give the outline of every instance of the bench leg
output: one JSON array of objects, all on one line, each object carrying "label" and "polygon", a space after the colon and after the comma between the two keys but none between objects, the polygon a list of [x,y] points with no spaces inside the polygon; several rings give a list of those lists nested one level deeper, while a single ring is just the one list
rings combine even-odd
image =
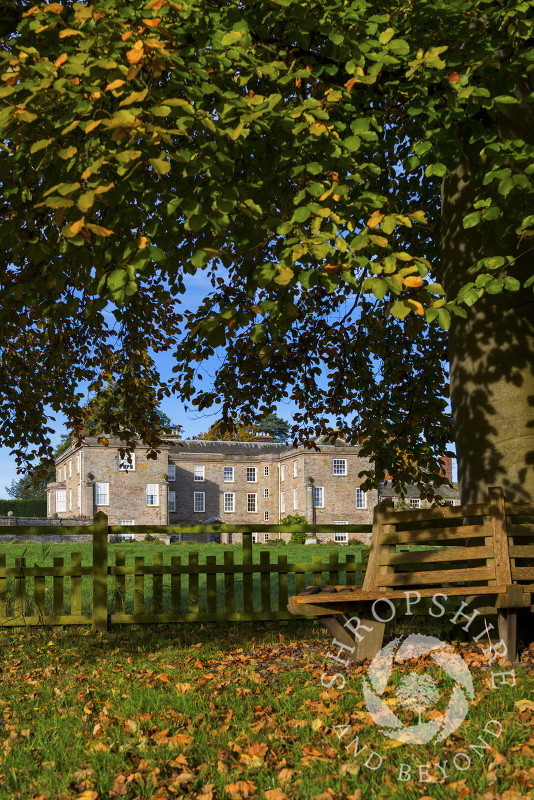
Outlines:
[{"label": "bench leg", "polygon": [[507,648],[507,658],[513,663],[517,662],[517,609],[500,609],[498,613],[498,622],[499,636],[505,644]]},{"label": "bench leg", "polygon": [[363,637],[362,641],[358,642],[352,633],[349,626],[345,627],[351,616],[343,614],[328,617],[324,616],[319,618],[321,622],[339,643],[355,649],[352,654],[347,650],[346,655],[347,660],[357,663],[367,658],[371,659],[378,653],[382,646],[385,624],[376,621],[369,612],[360,611],[357,615],[361,623],[372,630],[367,631],[362,628],[361,633]]}]

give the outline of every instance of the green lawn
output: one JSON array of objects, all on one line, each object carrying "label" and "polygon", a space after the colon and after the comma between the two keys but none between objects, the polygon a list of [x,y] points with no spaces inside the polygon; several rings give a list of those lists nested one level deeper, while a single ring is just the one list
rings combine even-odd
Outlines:
[{"label": "green lawn", "polygon": [[[395,746],[370,719],[361,696],[364,667],[338,668],[348,679],[343,690],[321,686],[331,641],[322,626],[295,622],[284,624],[129,626],[98,634],[84,628],[0,630],[0,799],[82,800],[161,800],[165,798],[283,800],[394,800],[481,798],[496,800],[529,800],[533,783],[533,704],[516,704],[532,695],[534,649],[516,672],[516,686],[492,690],[490,675],[478,646],[464,647],[461,652],[473,675],[475,695],[465,722],[441,744]],[[425,619],[417,621],[417,632],[456,638],[456,631]],[[450,691],[450,680],[425,662],[420,668],[435,677],[443,694]],[[493,739],[482,731],[491,717],[503,723],[502,735]],[[453,758],[466,751],[472,753],[472,766],[465,771],[454,766]],[[365,765],[372,749],[384,759],[376,772]],[[492,747],[479,755],[469,749],[483,735]],[[419,781],[418,769],[428,764],[432,783]],[[410,780],[399,780],[403,765],[410,767]],[[347,744],[358,736],[359,756]],[[414,621],[404,620],[402,631],[414,630]],[[338,739],[339,726],[350,725],[348,733]],[[400,624],[388,630],[389,637],[401,633]],[[447,763],[445,778],[434,765]],[[512,668],[494,665],[494,672]]]}]

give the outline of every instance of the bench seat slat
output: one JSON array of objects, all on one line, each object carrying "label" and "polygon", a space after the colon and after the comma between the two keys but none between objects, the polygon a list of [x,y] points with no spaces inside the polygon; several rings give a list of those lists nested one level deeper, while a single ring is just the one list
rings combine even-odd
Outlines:
[{"label": "bench seat slat", "polygon": [[491,568],[482,567],[464,569],[420,572],[411,572],[388,574],[379,573],[376,577],[376,582],[377,586],[392,587],[397,586],[416,587],[423,584],[440,584],[470,581],[476,583],[482,583],[483,581],[495,579],[495,570]]},{"label": "bench seat slat", "polygon": [[466,563],[470,561],[491,558],[493,557],[493,548],[485,546],[481,547],[445,549],[437,551],[419,551],[403,552],[392,554],[382,554],[378,557],[380,566],[392,565],[438,563],[445,562],[460,561]]},{"label": "bench seat slat", "polygon": [[406,590],[396,589],[380,591],[340,591],[336,593],[321,593],[313,595],[298,595],[291,598],[295,606],[300,606],[320,604],[335,604],[368,602],[386,598],[392,600],[405,598],[405,591],[411,592],[418,591],[421,597],[432,597],[439,593],[448,597],[453,596],[472,596],[506,594],[506,586],[451,586],[438,589],[432,588],[422,588],[406,587]]},{"label": "bench seat slat", "polygon": [[518,558],[534,558],[534,544],[529,545],[509,545],[510,556]]},{"label": "bench seat slat", "polygon": [[509,537],[513,537],[517,536],[524,537],[534,537],[534,524],[522,524],[518,525],[512,524],[507,525],[507,532]]}]

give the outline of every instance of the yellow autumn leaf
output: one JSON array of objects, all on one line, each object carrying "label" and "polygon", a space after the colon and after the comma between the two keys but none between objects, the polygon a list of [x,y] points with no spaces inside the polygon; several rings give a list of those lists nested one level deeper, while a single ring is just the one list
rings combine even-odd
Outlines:
[{"label": "yellow autumn leaf", "polygon": [[377,227],[380,224],[384,217],[384,215],[378,211],[374,211],[367,223],[367,227],[371,228]]},{"label": "yellow autumn leaf", "polygon": [[311,729],[315,732],[317,731],[322,727],[323,723],[321,719],[319,718],[314,719],[311,724]]},{"label": "yellow autumn leaf", "polygon": [[146,236],[139,236],[137,240],[139,249],[143,249],[146,248],[148,240]]},{"label": "yellow autumn leaf", "polygon": [[66,53],[63,53],[58,57],[54,63],[55,68],[59,68],[66,61],[68,57]]},{"label": "yellow autumn leaf", "polygon": [[407,299],[406,302],[418,315],[424,315],[424,309],[421,303],[412,299]]},{"label": "yellow autumn leaf", "polygon": [[423,280],[420,276],[416,275],[408,276],[403,278],[403,281],[406,286],[411,288],[415,288],[419,287],[423,285]]},{"label": "yellow autumn leaf", "polygon": [[115,89],[119,88],[125,84],[125,80],[117,79],[110,83],[105,87],[105,91],[111,91]]},{"label": "yellow autumn leaf", "polygon": [[321,123],[313,123],[310,127],[310,133],[317,136],[321,135],[326,129],[325,125]]},{"label": "yellow autumn leaf", "polygon": [[59,38],[65,38],[76,35],[80,35],[81,32],[78,30],[67,28],[68,29],[63,29],[59,34]]},{"label": "yellow autumn leaf", "polygon": [[[104,436],[102,437],[101,438],[101,442],[104,447],[107,447],[109,444],[109,440]],[[90,227],[99,227],[97,226],[87,226]]]},{"label": "yellow autumn leaf", "polygon": [[[103,237],[113,235],[113,231],[96,224],[88,223],[86,227],[96,234]],[[104,444],[104,438],[103,440]]]},{"label": "yellow autumn leaf", "polygon": [[515,702],[515,707],[520,711],[530,710],[534,710],[534,701],[526,699],[522,699]]}]

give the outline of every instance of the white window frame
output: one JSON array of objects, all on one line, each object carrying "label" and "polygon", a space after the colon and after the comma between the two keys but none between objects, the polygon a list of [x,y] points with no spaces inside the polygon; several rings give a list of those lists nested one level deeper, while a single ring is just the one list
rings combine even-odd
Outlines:
[{"label": "white window frame", "polygon": [[[146,503],[147,507],[158,507],[160,503],[159,494],[159,484],[147,483],[145,490]],[[155,498],[155,502],[149,502],[150,498]]]},{"label": "white window frame", "polygon": [[270,499],[269,488],[265,488],[264,491],[264,499]]},{"label": "white window frame", "polygon": [[69,488],[69,510],[71,513],[72,509],[72,488]]},{"label": "white window frame", "polygon": [[195,465],[193,472],[194,482],[205,482],[205,465]]},{"label": "white window frame", "polygon": [[80,516],[81,516],[81,487],[79,484],[77,488],[78,503],[78,507]]},{"label": "white window frame", "polygon": [[298,489],[294,487],[293,492],[293,510],[297,510],[298,508]]},{"label": "white window frame", "polygon": [[[117,541],[119,542],[136,539],[134,533],[126,533],[122,532],[117,534]],[[133,526],[135,523],[133,519],[119,519],[117,524],[124,527]]]},{"label": "white window frame", "polygon": [[367,507],[367,493],[362,491],[358,486],[356,489],[356,510],[365,510]]},{"label": "white window frame", "polygon": [[[269,511],[264,511],[264,521],[269,521]],[[266,537],[265,540],[266,542],[268,539],[268,533],[266,533],[265,536]]]},{"label": "white window frame", "polygon": [[[95,485],[95,505],[100,506],[109,506],[109,482],[95,482],[94,487]],[[106,487],[105,490],[100,487]],[[98,501],[100,497],[101,502]],[[102,501],[105,500],[105,502]]]},{"label": "white window frame", "polygon": [[280,470],[280,479],[281,481],[285,481],[285,465],[281,465]]},{"label": "white window frame", "polygon": [[69,478],[73,477],[72,476],[72,460],[73,459],[69,460],[68,465]]},{"label": "white window frame", "polygon": [[[256,483],[257,481],[257,468],[255,467],[246,467],[246,482],[249,483]],[[252,472],[254,476],[253,478],[249,478],[249,474],[252,474]]]},{"label": "white window frame", "polygon": [[47,492],[47,514],[50,514],[51,498],[51,491]]},{"label": "white window frame", "polygon": [[77,462],[77,473],[80,474],[81,470],[81,451],[78,455]]},{"label": "white window frame", "polygon": [[421,502],[420,498],[410,498],[410,508],[421,508]]},{"label": "white window frame", "polygon": [[256,544],[257,542],[257,533],[253,532],[252,533],[252,544]]},{"label": "white window frame", "polygon": [[66,489],[60,489],[56,491],[56,513],[62,513],[66,512],[66,508],[67,500],[66,496],[67,494]]},{"label": "white window frame", "polygon": [[[257,513],[257,493],[247,493],[247,513]],[[255,508],[249,508],[252,504]]]},{"label": "white window frame", "polygon": [[171,512],[175,512],[176,510],[176,494],[175,490],[169,490],[168,493],[168,511]]},{"label": "white window frame", "polygon": [[176,477],[175,468],[175,464],[173,463],[169,463],[168,466],[168,470],[167,479],[170,481],[175,481]]},{"label": "white window frame", "polygon": [[[223,503],[224,513],[235,513],[235,492],[224,492]],[[231,507],[227,507],[227,501],[228,498],[231,498],[231,502],[228,503]]]},{"label": "white window frame", "polygon": [[[195,490],[193,499],[194,503],[193,504],[193,509],[194,513],[205,513],[205,492],[196,492]],[[197,505],[200,506],[202,507],[197,507]]]},{"label": "white window frame", "polygon": [[[347,476],[347,458],[333,458],[333,475],[340,476]],[[338,470],[343,469],[343,472]]]},{"label": "white window frame", "polygon": [[128,462],[128,454],[123,458],[120,457],[120,454],[118,454],[118,467],[120,471],[135,471],[135,453],[130,454],[131,463]]},{"label": "white window frame", "polygon": [[280,495],[280,511],[283,513],[285,513],[285,492],[281,492]]},{"label": "white window frame", "polygon": [[[268,542],[269,540],[269,534],[270,533],[266,532],[264,534],[264,542]],[[268,515],[268,512],[264,512],[267,513]]]},{"label": "white window frame", "polygon": [[[234,467],[232,466],[224,466],[223,469],[223,482],[226,483],[234,483]],[[227,473],[232,475],[230,476],[232,477],[227,477]]]},{"label": "white window frame", "polygon": [[[313,508],[324,508],[324,486],[313,486]],[[320,502],[316,502],[319,500],[320,498]]]},{"label": "white window frame", "polygon": [[293,463],[293,476],[294,478],[298,477],[298,462],[295,460]]},{"label": "white window frame", "polygon": [[264,476],[267,477],[269,476],[269,466],[267,465],[265,466],[264,467]]},{"label": "white window frame", "polygon": [[[340,531],[334,531],[334,542],[342,544],[348,544],[348,533]],[[348,524],[345,522],[335,522],[334,525],[343,525]]]}]

